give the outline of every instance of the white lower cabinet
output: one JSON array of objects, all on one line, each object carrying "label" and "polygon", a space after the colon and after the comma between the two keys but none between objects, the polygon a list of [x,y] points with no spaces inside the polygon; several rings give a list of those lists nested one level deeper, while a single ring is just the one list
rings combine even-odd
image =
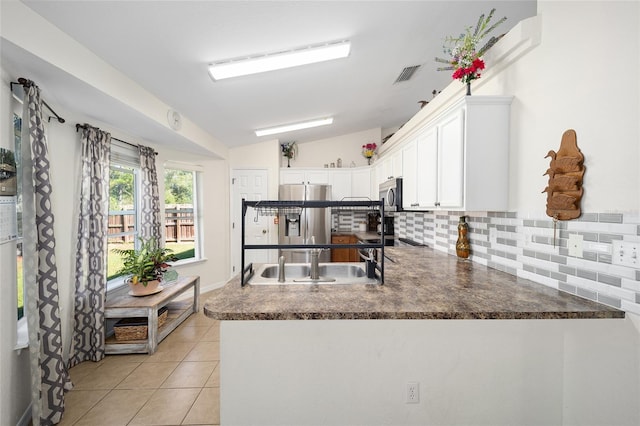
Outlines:
[{"label": "white lower cabinet", "polygon": [[503,211],[508,209],[508,168],[510,97],[486,96],[467,96],[442,114],[427,122],[409,138],[402,142],[403,188],[403,208],[410,210],[455,210],[478,211]]}]

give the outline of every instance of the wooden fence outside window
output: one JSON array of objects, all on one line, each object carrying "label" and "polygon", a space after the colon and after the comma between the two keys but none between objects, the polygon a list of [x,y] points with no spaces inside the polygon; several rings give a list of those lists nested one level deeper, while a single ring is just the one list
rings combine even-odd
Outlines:
[{"label": "wooden fence outside window", "polygon": [[[165,238],[166,242],[174,242],[195,241],[194,213],[191,205],[167,205],[165,208]],[[132,214],[109,214],[108,234],[110,235],[133,231],[135,216]],[[110,242],[115,242],[119,240],[124,243],[133,242],[134,236],[130,235],[122,235],[117,237],[110,237]]]}]

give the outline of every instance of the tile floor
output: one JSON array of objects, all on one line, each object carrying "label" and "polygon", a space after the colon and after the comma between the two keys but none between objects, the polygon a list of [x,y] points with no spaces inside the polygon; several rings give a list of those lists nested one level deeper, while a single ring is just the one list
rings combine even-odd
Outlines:
[{"label": "tile floor", "polygon": [[152,355],[143,354],[129,355],[109,355],[100,362],[83,362],[69,371],[75,387],[65,396],[65,412],[60,426],[135,425],[219,425],[219,322],[205,317],[201,309],[199,313],[192,315],[159,344],[157,351]]}]

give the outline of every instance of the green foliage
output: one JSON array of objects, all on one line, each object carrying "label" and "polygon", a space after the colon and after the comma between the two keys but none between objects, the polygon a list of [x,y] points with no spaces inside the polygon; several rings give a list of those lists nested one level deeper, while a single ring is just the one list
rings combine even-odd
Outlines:
[{"label": "green foliage", "polygon": [[134,174],[130,171],[125,171],[113,168],[110,171],[110,195],[109,206],[110,210],[126,210],[125,206],[131,206],[134,202]]},{"label": "green foliage", "polygon": [[166,263],[178,260],[173,254],[171,249],[160,247],[158,242],[152,238],[146,241],[140,238],[140,247],[138,250],[134,249],[113,249],[114,252],[122,256],[123,265],[117,274],[120,275],[131,275],[131,281],[134,285],[139,282],[146,286],[149,281],[160,280],[170,265]]},{"label": "green foliage", "polygon": [[165,172],[165,204],[193,204],[193,172],[180,170],[167,169]]}]

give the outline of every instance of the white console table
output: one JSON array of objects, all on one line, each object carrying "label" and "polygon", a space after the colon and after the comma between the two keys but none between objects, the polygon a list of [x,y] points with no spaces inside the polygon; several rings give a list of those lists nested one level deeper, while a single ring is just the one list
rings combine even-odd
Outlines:
[{"label": "white console table", "polygon": [[[125,292],[112,298],[105,304],[105,318],[110,319],[136,317],[147,317],[148,335],[146,340],[117,341],[113,335],[106,339],[105,354],[147,353],[152,354],[156,351],[158,343],[162,340],[192,314],[198,311],[200,285],[198,275],[189,277],[180,277],[176,282],[165,284],[163,290],[156,294],[145,296],[132,296]],[[168,317],[162,327],[158,327],[158,310],[164,306],[168,307]],[[193,290],[193,297],[185,300],[178,301],[174,299],[191,289]]]}]

